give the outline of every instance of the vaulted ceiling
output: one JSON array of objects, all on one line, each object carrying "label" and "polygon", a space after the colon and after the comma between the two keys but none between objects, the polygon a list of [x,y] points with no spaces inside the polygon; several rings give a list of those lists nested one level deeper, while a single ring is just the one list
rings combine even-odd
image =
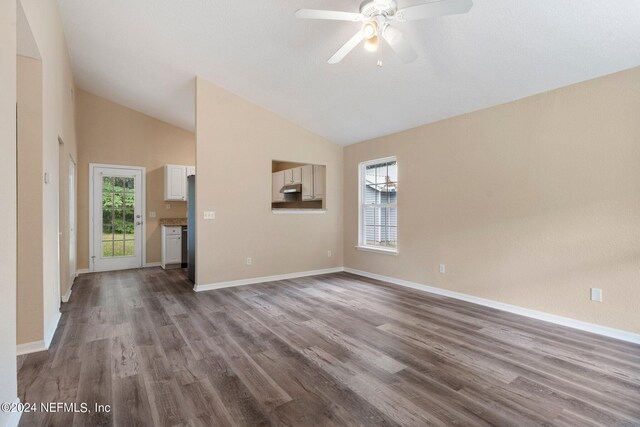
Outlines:
[{"label": "vaulted ceiling", "polygon": [[[477,0],[468,14],[398,24],[419,55],[417,61],[404,65],[383,46],[384,67],[376,67],[377,56],[357,47],[344,61],[334,66],[324,62],[359,28],[357,23],[297,20],[293,13],[300,8],[358,11],[359,1],[348,0],[58,0],[76,81],[80,88],[149,115],[190,130],[195,128],[195,78],[196,74],[337,143],[348,144],[506,102],[640,65],[640,2],[636,0],[527,0]],[[419,1],[400,1],[400,7],[423,2]]]}]

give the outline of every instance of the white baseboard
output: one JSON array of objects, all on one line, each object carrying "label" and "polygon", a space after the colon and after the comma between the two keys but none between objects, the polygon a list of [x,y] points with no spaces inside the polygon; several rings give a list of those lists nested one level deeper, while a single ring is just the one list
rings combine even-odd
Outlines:
[{"label": "white baseboard", "polygon": [[143,267],[146,268],[158,267],[161,266],[161,262],[151,262],[149,263],[145,263]]},{"label": "white baseboard", "polygon": [[[11,412],[0,413],[0,422],[6,427],[17,427],[21,418],[22,412],[20,411],[15,411]],[[16,405],[20,403],[20,399],[16,397],[14,401]]]},{"label": "white baseboard", "polygon": [[310,276],[333,273],[345,271],[343,267],[336,267],[327,269],[298,272],[279,275],[260,277],[215,283],[211,284],[199,285],[194,285],[194,291],[198,292],[224,288],[255,284],[290,279]]},{"label": "white baseboard", "polygon": [[61,312],[57,311],[55,318],[48,327],[45,332],[44,342],[45,344],[46,349],[48,349],[50,345],[57,328],[59,322],[61,317]]},{"label": "white baseboard", "polygon": [[54,320],[47,329],[45,336],[43,340],[20,344],[16,345],[16,352],[18,356],[21,355],[44,351],[48,350],[56,330],[62,314],[58,312]]},{"label": "white baseboard", "polygon": [[62,302],[66,303],[69,301],[71,293],[72,293],[72,286],[70,286],[66,293],[61,297]]},{"label": "white baseboard", "polygon": [[82,274],[86,274],[90,272],[89,269],[82,268],[84,269],[78,269],[76,272],[76,277]]},{"label": "white baseboard", "polygon": [[496,301],[425,285],[404,280],[345,267],[344,271],[350,273],[394,284],[448,297],[512,313],[576,329],[633,343],[640,344],[640,334],[630,332],[560,316]]},{"label": "white baseboard", "polygon": [[16,345],[16,352],[18,356],[47,350],[44,339],[39,341],[37,341],[21,344]]}]

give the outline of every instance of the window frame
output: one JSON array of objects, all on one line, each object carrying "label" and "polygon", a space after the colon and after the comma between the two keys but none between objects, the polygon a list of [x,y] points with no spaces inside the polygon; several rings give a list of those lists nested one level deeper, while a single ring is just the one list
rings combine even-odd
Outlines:
[{"label": "window frame", "polygon": [[356,249],[393,255],[397,255],[399,249],[398,234],[398,201],[396,193],[396,203],[374,204],[369,204],[365,206],[386,207],[391,207],[396,209],[396,247],[392,248],[369,245],[366,242],[366,233],[364,229],[365,225],[365,209],[364,192],[366,184],[366,168],[371,165],[381,163],[396,162],[396,167],[398,167],[398,161],[396,156],[390,156],[388,157],[364,161],[359,163],[358,170],[358,240]]}]

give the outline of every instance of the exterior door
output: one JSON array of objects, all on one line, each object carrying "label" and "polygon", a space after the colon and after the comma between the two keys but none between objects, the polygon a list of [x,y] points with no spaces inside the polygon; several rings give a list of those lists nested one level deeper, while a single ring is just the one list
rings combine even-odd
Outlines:
[{"label": "exterior door", "polygon": [[114,166],[106,166],[92,165],[92,234],[92,249],[90,267],[90,271],[104,271],[140,268],[143,264],[143,226],[144,169]]}]

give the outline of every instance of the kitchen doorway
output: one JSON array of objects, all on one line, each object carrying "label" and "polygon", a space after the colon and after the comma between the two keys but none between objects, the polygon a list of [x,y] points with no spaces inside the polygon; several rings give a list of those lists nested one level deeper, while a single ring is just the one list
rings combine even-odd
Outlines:
[{"label": "kitchen doorway", "polygon": [[91,205],[89,222],[90,226],[90,271],[93,272],[142,268],[145,255],[145,226],[144,221],[145,203],[145,167],[137,167],[113,165],[90,164],[90,201]]}]

